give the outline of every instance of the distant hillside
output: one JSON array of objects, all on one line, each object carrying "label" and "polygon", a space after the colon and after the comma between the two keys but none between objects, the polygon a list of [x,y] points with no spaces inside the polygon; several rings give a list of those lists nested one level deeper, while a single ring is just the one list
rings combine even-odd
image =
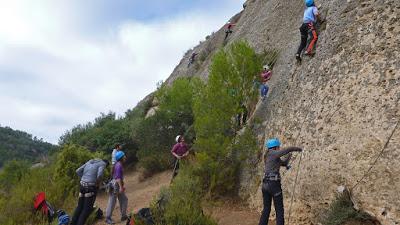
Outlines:
[{"label": "distant hillside", "polygon": [[54,150],[55,146],[42,140],[36,137],[32,137],[32,135],[22,131],[14,130],[9,127],[0,127],[0,167],[6,162],[13,159],[21,159],[33,162],[37,161],[40,157],[45,156],[51,151]]}]

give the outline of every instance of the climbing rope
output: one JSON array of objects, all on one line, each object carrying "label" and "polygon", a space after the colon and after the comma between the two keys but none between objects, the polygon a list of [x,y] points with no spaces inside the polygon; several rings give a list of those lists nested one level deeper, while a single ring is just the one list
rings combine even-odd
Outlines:
[{"label": "climbing rope", "polygon": [[383,154],[394,134],[398,126],[400,119],[396,122],[396,124],[387,140],[379,153],[373,162],[368,169],[363,175],[360,180],[358,180],[356,184],[349,190],[351,191],[355,189],[360,183],[370,172],[377,162],[378,160]]},{"label": "climbing rope", "polygon": [[[297,170],[294,184],[293,185],[291,198],[288,215],[288,225],[290,224],[291,212],[295,194],[295,192],[297,184],[300,171],[300,168],[303,156],[304,150],[304,148],[300,155],[299,161],[297,166]],[[296,144],[298,139],[300,136],[302,132],[303,128],[303,126],[309,115],[312,110],[309,110],[304,119],[300,127],[300,129],[299,133],[296,138],[294,143]],[[311,105],[314,103],[315,99],[317,96],[316,92],[314,96],[314,97],[308,106],[307,109],[311,109]],[[322,102],[328,97],[326,96],[320,101]]]}]

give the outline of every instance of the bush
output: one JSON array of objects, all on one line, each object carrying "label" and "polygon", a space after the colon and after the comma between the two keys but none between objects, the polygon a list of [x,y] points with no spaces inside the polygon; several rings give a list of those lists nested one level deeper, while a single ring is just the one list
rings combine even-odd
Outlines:
[{"label": "bush", "polygon": [[262,60],[248,44],[247,42],[237,42],[229,46],[228,50],[220,50],[213,58],[209,79],[207,86],[201,88],[194,102],[194,107],[196,140],[195,147],[201,152],[197,155],[197,162],[195,166],[194,172],[200,179],[203,188],[208,189],[208,193],[212,195],[224,195],[230,193],[234,190],[241,159],[237,149],[241,149],[234,146],[236,130],[238,129],[234,118],[241,112],[243,104],[247,109],[249,104],[257,98],[259,92],[254,88],[254,82],[262,68]]},{"label": "bush", "polygon": [[173,86],[162,85],[155,95],[159,101],[159,107],[155,115],[148,118],[142,121],[135,130],[135,138],[139,143],[139,149],[137,155],[139,161],[139,165],[145,169],[145,174],[150,175],[156,172],[162,171],[172,166],[172,156],[170,151],[175,142],[175,137],[180,134],[189,134],[191,137],[195,135],[192,128],[193,120],[192,102],[198,86],[200,86],[200,81],[196,79],[181,78],[174,81]]},{"label": "bush", "polygon": [[[101,153],[91,153],[85,148],[74,145],[64,145],[54,163],[44,168],[27,169],[22,162],[12,162],[0,173],[0,181],[4,178],[12,181],[10,184],[12,188],[1,189],[0,194],[0,224],[26,224],[28,220],[31,224],[45,224],[43,217],[39,214],[33,213],[33,199],[36,194],[40,192],[45,192],[47,200],[57,209],[61,208],[67,211],[71,211],[76,203],[74,197],[77,193],[79,180],[75,170],[88,160],[92,158],[101,157]],[[109,174],[109,169],[104,172]]]},{"label": "bush", "polygon": [[[64,184],[63,192],[68,193],[72,192],[73,190],[77,190],[77,185],[79,182],[79,178],[76,173],[76,169],[78,168],[90,159],[97,158],[102,159],[106,157],[102,154],[104,153],[96,152],[92,153],[83,147],[71,144],[70,145],[66,145],[62,147],[60,152],[55,163],[55,169],[54,178]],[[105,170],[104,176],[108,175],[109,170]]]},{"label": "bush", "polygon": [[342,193],[337,195],[335,200],[331,204],[328,210],[324,214],[322,220],[322,224],[327,225],[340,225],[347,221],[355,220],[362,221],[367,221],[371,220],[371,216],[364,212],[355,210],[352,202],[350,193],[346,190]]},{"label": "bush", "polygon": [[170,188],[161,192],[164,204],[153,203],[152,210],[154,216],[157,224],[170,225],[216,225],[216,222],[212,220],[209,216],[203,214],[201,203],[201,199],[203,195],[199,179],[192,178],[190,170],[183,165],[184,168],[174,180],[174,181]]}]

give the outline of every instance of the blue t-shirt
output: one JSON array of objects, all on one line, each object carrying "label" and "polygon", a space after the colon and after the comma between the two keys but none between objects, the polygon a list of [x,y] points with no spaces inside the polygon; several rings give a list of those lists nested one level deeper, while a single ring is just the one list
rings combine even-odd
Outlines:
[{"label": "blue t-shirt", "polygon": [[304,23],[308,23],[312,22],[315,23],[316,21],[316,15],[318,14],[318,10],[317,7],[313,6],[309,7],[308,6],[304,13],[303,22]]}]

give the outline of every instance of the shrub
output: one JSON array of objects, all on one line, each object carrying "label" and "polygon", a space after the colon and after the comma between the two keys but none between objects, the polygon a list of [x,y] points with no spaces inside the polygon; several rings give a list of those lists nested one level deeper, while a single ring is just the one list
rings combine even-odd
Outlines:
[{"label": "shrub", "polygon": [[170,188],[161,192],[161,196],[163,196],[163,203],[159,204],[153,202],[152,211],[157,224],[170,225],[216,225],[216,222],[212,220],[209,216],[203,214],[202,208],[201,206],[202,190],[198,179],[191,176],[190,170],[183,165],[184,168],[174,180],[174,181]]},{"label": "shrub", "polygon": [[331,204],[327,211],[324,214],[322,220],[322,224],[327,225],[340,225],[347,221],[353,220],[366,221],[371,220],[371,216],[364,212],[355,210],[351,198],[350,192],[346,190],[342,193],[337,195],[335,200]]},{"label": "shrub", "polygon": [[240,166],[240,158],[238,152],[234,146],[234,139],[237,128],[235,121],[236,115],[240,113],[243,104],[247,109],[249,103],[257,99],[258,91],[253,88],[254,82],[262,68],[262,60],[246,42],[240,41],[229,46],[228,50],[221,50],[213,56],[209,80],[207,86],[201,88],[194,102],[194,110],[195,120],[194,124],[196,135],[196,142],[195,146],[200,152],[197,156],[197,162],[195,166],[194,172],[200,179],[202,186],[207,189],[209,194],[214,195],[223,195],[232,192],[235,187],[237,173]]},{"label": "shrub", "polygon": [[170,168],[172,164],[172,157],[170,151],[175,142],[175,137],[180,134],[189,134],[191,138],[195,134],[192,128],[193,120],[193,114],[192,107],[193,97],[196,93],[197,87],[201,85],[199,79],[193,79],[181,78],[174,81],[173,86],[162,85],[155,95],[159,101],[159,107],[155,115],[148,118],[142,121],[135,130],[135,139],[137,139],[139,144],[139,150],[137,154],[139,161],[139,165],[145,169],[146,176],[157,172]]}]

